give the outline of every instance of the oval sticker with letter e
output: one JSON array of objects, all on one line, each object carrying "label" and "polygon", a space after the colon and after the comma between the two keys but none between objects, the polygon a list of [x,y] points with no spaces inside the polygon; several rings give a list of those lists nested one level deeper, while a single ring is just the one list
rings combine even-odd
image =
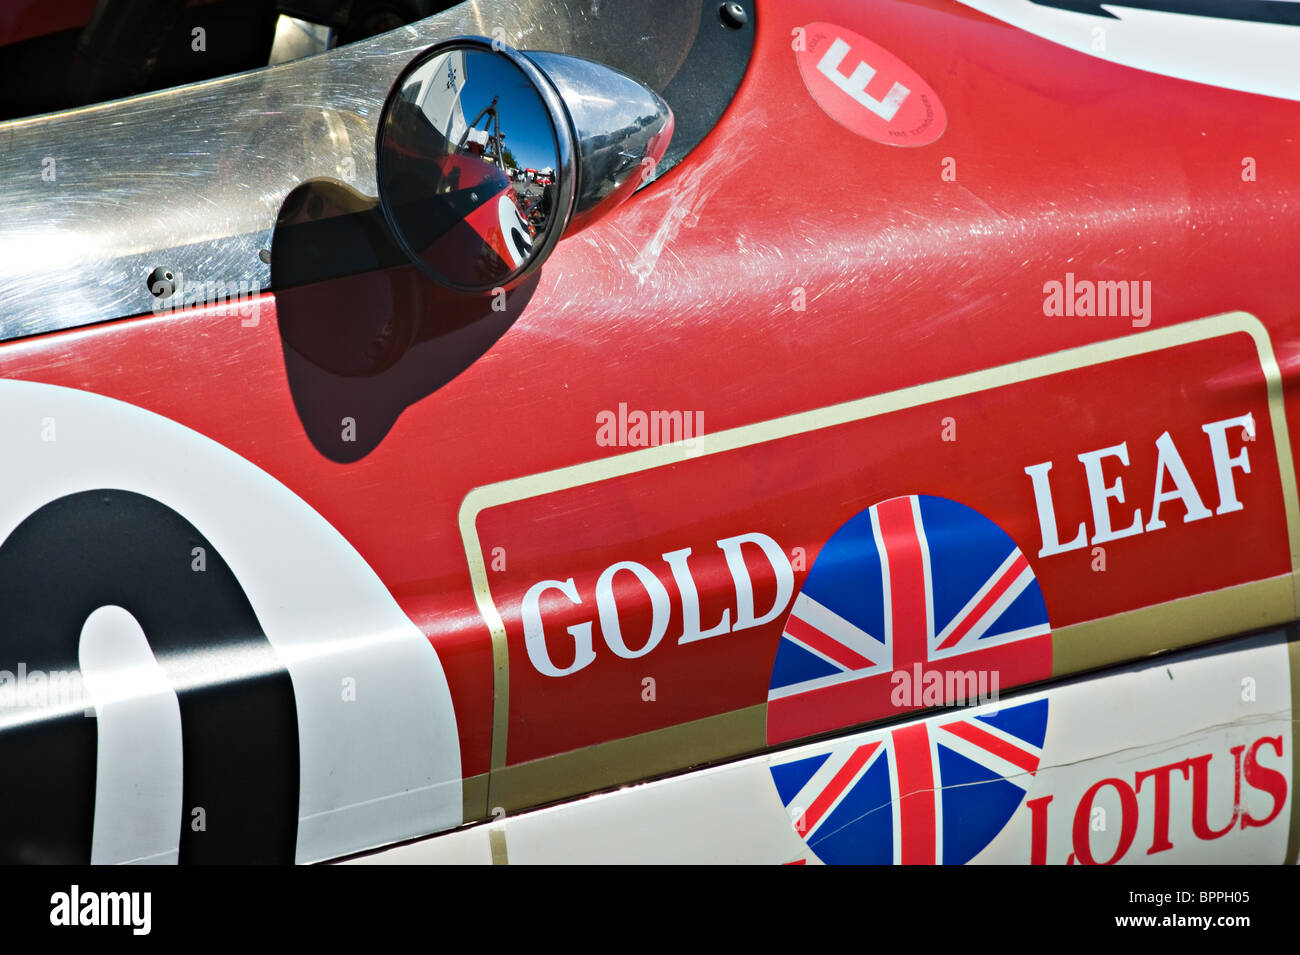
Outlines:
[{"label": "oval sticker with letter e", "polygon": [[913,147],[928,145],[938,140],[946,129],[946,114],[937,94],[922,77],[893,54],[859,34],[830,23],[816,22],[796,31],[793,44],[802,78],[813,98],[826,113],[853,132],[879,143]]}]

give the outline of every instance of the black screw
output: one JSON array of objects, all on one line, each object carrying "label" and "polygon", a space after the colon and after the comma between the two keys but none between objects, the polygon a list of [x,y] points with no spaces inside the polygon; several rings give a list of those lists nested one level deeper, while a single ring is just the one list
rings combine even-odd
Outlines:
[{"label": "black screw", "polygon": [[747,10],[738,2],[726,2],[721,5],[719,12],[720,19],[724,26],[734,29],[739,29],[747,23],[748,17]]},{"label": "black screw", "polygon": [[146,280],[149,291],[156,297],[163,298],[171,296],[175,291],[175,278],[172,271],[160,266],[152,270]]}]

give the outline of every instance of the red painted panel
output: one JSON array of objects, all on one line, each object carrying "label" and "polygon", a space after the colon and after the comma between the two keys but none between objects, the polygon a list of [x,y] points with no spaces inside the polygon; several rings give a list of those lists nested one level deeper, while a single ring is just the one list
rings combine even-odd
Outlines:
[{"label": "red painted panel", "polygon": [[[754,65],[720,125],[684,163],[617,212],[556,248],[520,317],[476,363],[440,388],[429,368],[456,335],[434,335],[445,315],[420,295],[371,299],[376,284],[421,282],[410,270],[340,282],[317,300],[323,320],[347,320],[338,287],[365,289],[355,319],[396,305],[415,309],[429,334],[384,371],[345,380],[322,373],[331,403],[378,443],[355,462],[328,456],[308,437],[303,418],[331,405],[289,373],[273,300],[266,297],[256,326],[212,309],[136,319],[4,345],[0,374],[97,391],[157,412],[216,439],[286,483],[347,537],[438,647],[453,686],[467,776],[488,769],[492,674],[488,629],[475,604],[456,517],[472,488],[625,452],[598,443],[597,414],[626,406],[699,412],[709,433],[1135,333],[1131,317],[1046,317],[1044,283],[1066,279],[1150,281],[1150,328],[1242,308],[1266,324],[1285,378],[1292,436],[1300,416],[1291,382],[1300,356],[1300,274],[1292,262],[1300,187],[1300,105],[1147,74],[1063,49],[953,4],[821,2],[809,9],[762,3]],[[1244,510],[1108,544],[1108,572],[1093,573],[1086,550],[1043,559],[1027,466],[1050,459],[1062,534],[1091,517],[1077,454],[1127,441],[1126,499],[1149,508],[1157,437],[1168,428],[1199,490],[1215,486],[1202,424],[1251,410],[1266,437],[1268,416],[1253,346],[1240,336],[895,414],[485,513],[479,527],[485,546],[507,538],[507,569],[491,586],[507,608],[536,580],[571,576],[585,595],[604,566],[626,556],[663,569],[659,554],[691,545],[707,627],[733,599],[717,539],[758,530],[813,560],[822,541],[854,511],[897,493],[933,493],[969,503],[1005,528],[1029,556],[1056,626],[1289,570],[1273,448],[1267,439],[1250,444],[1251,475],[1237,477]],[[559,692],[529,667],[511,616],[511,762],[763,701],[779,626],[678,646],[666,644],[640,660],[600,660]],[[807,95],[791,45],[792,29],[814,20],[841,24],[891,52],[926,80],[946,106],[948,129],[932,145],[900,150],[861,138],[835,121]],[[758,607],[776,587],[753,559]],[[659,677],[658,703],[639,704],[642,677]],[[1260,180],[1242,182],[1241,158],[1256,158]],[[942,417],[956,418],[958,440],[940,440]],[[629,616],[628,633],[645,632],[646,619]],[[956,180],[942,178],[945,157],[956,161]],[[394,423],[376,408],[402,410]]]}]

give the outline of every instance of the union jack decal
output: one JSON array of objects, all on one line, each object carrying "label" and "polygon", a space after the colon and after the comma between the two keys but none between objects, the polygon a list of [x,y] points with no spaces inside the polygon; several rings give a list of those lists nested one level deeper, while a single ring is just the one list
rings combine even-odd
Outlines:
[{"label": "union jack decal", "polygon": [[817,557],[787,617],[773,671],[768,698],[768,739],[772,744],[862,723],[920,707],[916,702],[896,703],[897,674],[936,674],[945,689],[944,704],[966,702],[947,691],[963,673],[995,673],[1002,687],[1049,678],[1051,665],[1050,625],[1043,596],[1026,557],[1003,530],[979,513],[959,503],[939,497],[914,495],[889,499],[855,515],[832,536]]},{"label": "union jack decal", "polygon": [[771,766],[771,774],[794,827],[818,860],[831,864],[965,864],[995,839],[1019,806],[1039,765],[1047,728],[1048,700],[1044,698],[994,711],[934,717],[869,738],[860,736],[838,742],[813,756],[800,755]]}]

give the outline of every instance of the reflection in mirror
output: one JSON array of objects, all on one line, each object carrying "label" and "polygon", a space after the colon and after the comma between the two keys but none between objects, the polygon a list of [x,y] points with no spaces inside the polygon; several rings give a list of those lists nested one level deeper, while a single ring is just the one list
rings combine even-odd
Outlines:
[{"label": "reflection in mirror", "polygon": [[509,56],[482,47],[446,48],[416,62],[398,81],[380,125],[378,164],[379,190],[386,217],[409,254],[441,280],[461,289],[490,290],[521,274],[555,228],[564,227],[558,201],[562,168],[553,117],[529,75]]}]

